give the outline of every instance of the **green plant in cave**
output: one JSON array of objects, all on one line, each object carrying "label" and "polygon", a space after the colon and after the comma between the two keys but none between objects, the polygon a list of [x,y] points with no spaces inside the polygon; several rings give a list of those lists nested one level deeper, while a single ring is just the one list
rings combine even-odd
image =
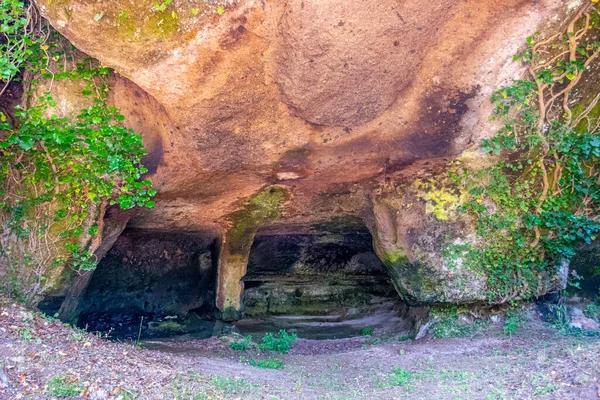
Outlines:
[{"label": "green plant in cave", "polygon": [[368,328],[363,328],[361,331],[361,335],[364,336],[371,336],[373,332],[373,330],[374,329],[366,327]]},{"label": "green plant in cave", "polygon": [[296,342],[297,338],[296,333],[289,334],[283,329],[279,331],[279,337],[275,337],[271,332],[265,334],[262,339],[262,343],[258,346],[260,350],[264,351],[268,350],[277,352],[285,354],[289,353],[292,344]]},{"label": "green plant in cave", "polygon": [[[125,209],[137,206],[153,207],[151,197],[155,195],[150,182],[140,178],[147,171],[141,164],[141,158],[145,153],[141,137],[122,125],[124,118],[118,110],[107,105],[109,69],[88,58],[80,58],[69,43],[45,25],[34,5],[11,0],[0,5],[0,20],[2,32],[11,36],[7,43],[2,42],[1,76],[6,89],[10,80],[20,76],[27,95],[26,103],[17,107],[10,121],[4,113],[0,116],[0,256],[11,271],[11,284],[4,289],[28,299],[41,294],[50,286],[46,275],[49,270],[66,263],[76,272],[95,268],[95,261],[82,242],[82,238],[98,235],[99,227],[95,223],[104,204],[116,204]],[[82,82],[82,94],[90,97],[90,106],[71,118],[55,116],[56,103],[50,92],[43,92],[42,84],[50,88],[58,79]]]},{"label": "green plant in cave", "polygon": [[502,157],[493,166],[476,171],[460,167],[449,175],[471,196],[459,210],[472,216],[475,223],[475,239],[468,243],[447,245],[445,256],[451,267],[460,266],[484,271],[489,275],[488,296],[490,303],[500,303],[515,298],[530,298],[539,295],[546,288],[559,285],[557,281],[549,281],[559,267],[573,256],[576,246],[583,242],[590,243],[600,231],[600,186],[598,166],[600,161],[599,107],[600,94],[586,95],[580,86],[591,64],[600,55],[600,15],[596,4],[586,3],[576,14],[564,31],[543,40],[539,34],[528,38],[528,48],[517,58],[527,66],[531,80],[519,80],[493,94],[491,101],[496,107],[494,116],[505,124],[495,137],[483,142],[483,151]]}]

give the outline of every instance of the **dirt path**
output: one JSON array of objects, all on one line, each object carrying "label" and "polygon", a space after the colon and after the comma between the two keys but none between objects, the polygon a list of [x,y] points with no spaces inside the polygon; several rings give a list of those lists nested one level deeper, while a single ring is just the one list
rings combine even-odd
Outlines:
[{"label": "dirt path", "polygon": [[[564,336],[534,320],[514,337],[508,337],[493,328],[469,338],[447,339],[426,338],[418,341],[400,341],[393,337],[381,338],[371,337],[318,341],[299,339],[288,355],[266,354],[255,349],[242,352],[228,349],[228,341],[216,338],[183,342],[170,342],[157,349],[140,349],[130,344],[114,343],[70,328],[57,321],[45,319],[19,306],[7,303],[0,305],[0,399],[48,399],[67,393],[77,398],[102,399],[447,399],[600,399],[600,339]],[[248,365],[248,361],[276,358],[285,364],[285,369],[265,369]]]}]

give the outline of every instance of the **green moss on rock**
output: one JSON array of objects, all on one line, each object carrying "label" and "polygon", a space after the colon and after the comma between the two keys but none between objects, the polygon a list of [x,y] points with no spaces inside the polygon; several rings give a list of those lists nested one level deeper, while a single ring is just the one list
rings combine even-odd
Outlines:
[{"label": "green moss on rock", "polygon": [[276,220],[281,216],[281,207],[288,197],[286,190],[284,188],[276,186],[271,186],[265,188],[249,199],[245,205],[244,209],[234,213],[231,217],[233,228],[230,234],[230,238],[232,253],[246,251],[248,246],[251,245],[256,230],[261,226]]}]

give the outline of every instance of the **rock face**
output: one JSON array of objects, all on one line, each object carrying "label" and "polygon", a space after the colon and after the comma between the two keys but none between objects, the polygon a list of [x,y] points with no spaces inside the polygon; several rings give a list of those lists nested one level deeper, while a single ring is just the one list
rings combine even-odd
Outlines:
[{"label": "rock face", "polygon": [[422,179],[391,182],[379,190],[377,195],[373,196],[372,214],[369,219],[374,239],[374,249],[386,266],[398,292],[407,302],[414,303],[461,302],[465,303],[485,300],[488,287],[484,269],[476,270],[458,267],[450,268],[445,261],[443,251],[445,240],[469,240],[469,236],[472,232],[471,223],[456,211],[465,195],[450,183],[450,179],[446,175],[422,171]]},{"label": "rock face", "polygon": [[[522,71],[512,58],[530,34],[547,26],[556,16],[574,11],[579,2],[505,0],[378,1],[308,0],[173,2],[160,11],[151,0],[126,3],[120,1],[38,0],[43,15],[78,48],[115,70],[110,100],[126,115],[126,124],[140,132],[150,153],[146,159],[152,182],[159,192],[155,209],[138,211],[129,222],[129,227],[178,231],[219,230],[221,237],[216,305],[232,319],[240,318],[242,284],[251,245],[257,229],[264,227],[308,226],[352,215],[364,219],[372,230],[375,251],[387,265],[400,296],[413,303],[481,301],[486,281],[484,274],[463,272],[448,273],[440,257],[440,240],[445,234],[464,235],[465,225],[436,213],[435,206],[446,202],[443,198],[421,199],[418,207],[410,211],[410,194],[391,194],[388,189],[406,181],[407,187],[434,174],[442,175],[449,159],[476,148],[481,138],[491,135],[489,94],[508,80],[519,77]],[[251,201],[266,190],[285,192],[277,212],[262,218],[260,211],[247,225],[240,213],[252,214],[258,207]]]}]

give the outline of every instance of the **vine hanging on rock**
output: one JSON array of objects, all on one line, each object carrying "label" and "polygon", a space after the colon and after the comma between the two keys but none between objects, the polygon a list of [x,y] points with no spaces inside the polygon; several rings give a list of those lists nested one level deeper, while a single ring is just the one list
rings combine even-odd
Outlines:
[{"label": "vine hanging on rock", "polygon": [[562,32],[546,38],[539,34],[527,38],[528,48],[515,58],[526,65],[531,80],[518,80],[494,93],[491,100],[495,106],[495,116],[505,124],[495,137],[483,142],[482,150],[500,157],[500,161],[489,167],[476,171],[461,167],[450,175],[471,197],[460,210],[472,216],[475,223],[475,238],[468,243],[447,245],[446,256],[450,265],[484,270],[489,277],[488,298],[491,303],[501,303],[513,298],[531,298],[543,293],[543,285],[558,287],[557,269],[571,258],[579,244],[592,242],[600,230],[600,177],[598,167],[600,163],[600,86],[597,79],[587,79],[598,66],[600,50],[600,15],[597,4],[589,3],[581,7]]},{"label": "vine hanging on rock", "polygon": [[[13,79],[20,79],[27,94],[24,104],[16,107],[10,124],[4,114],[0,115],[0,268],[0,272],[10,273],[10,287],[3,288],[26,299],[41,295],[53,284],[48,281],[48,274],[53,268],[66,264],[78,271],[95,268],[95,261],[80,237],[98,235],[99,228],[96,222],[101,215],[98,211],[102,204],[117,204],[124,209],[140,206],[151,207],[155,204],[151,199],[155,194],[150,181],[140,178],[148,171],[140,164],[144,151],[141,137],[121,124],[124,118],[117,109],[108,106],[107,101],[109,69],[77,53],[68,42],[50,29],[40,18],[34,5],[12,0],[0,6],[0,26],[8,41],[1,42],[3,53],[0,63],[3,91]],[[59,80],[81,81],[82,95],[90,97],[89,106],[74,116],[56,116],[56,104],[49,90]]]}]

